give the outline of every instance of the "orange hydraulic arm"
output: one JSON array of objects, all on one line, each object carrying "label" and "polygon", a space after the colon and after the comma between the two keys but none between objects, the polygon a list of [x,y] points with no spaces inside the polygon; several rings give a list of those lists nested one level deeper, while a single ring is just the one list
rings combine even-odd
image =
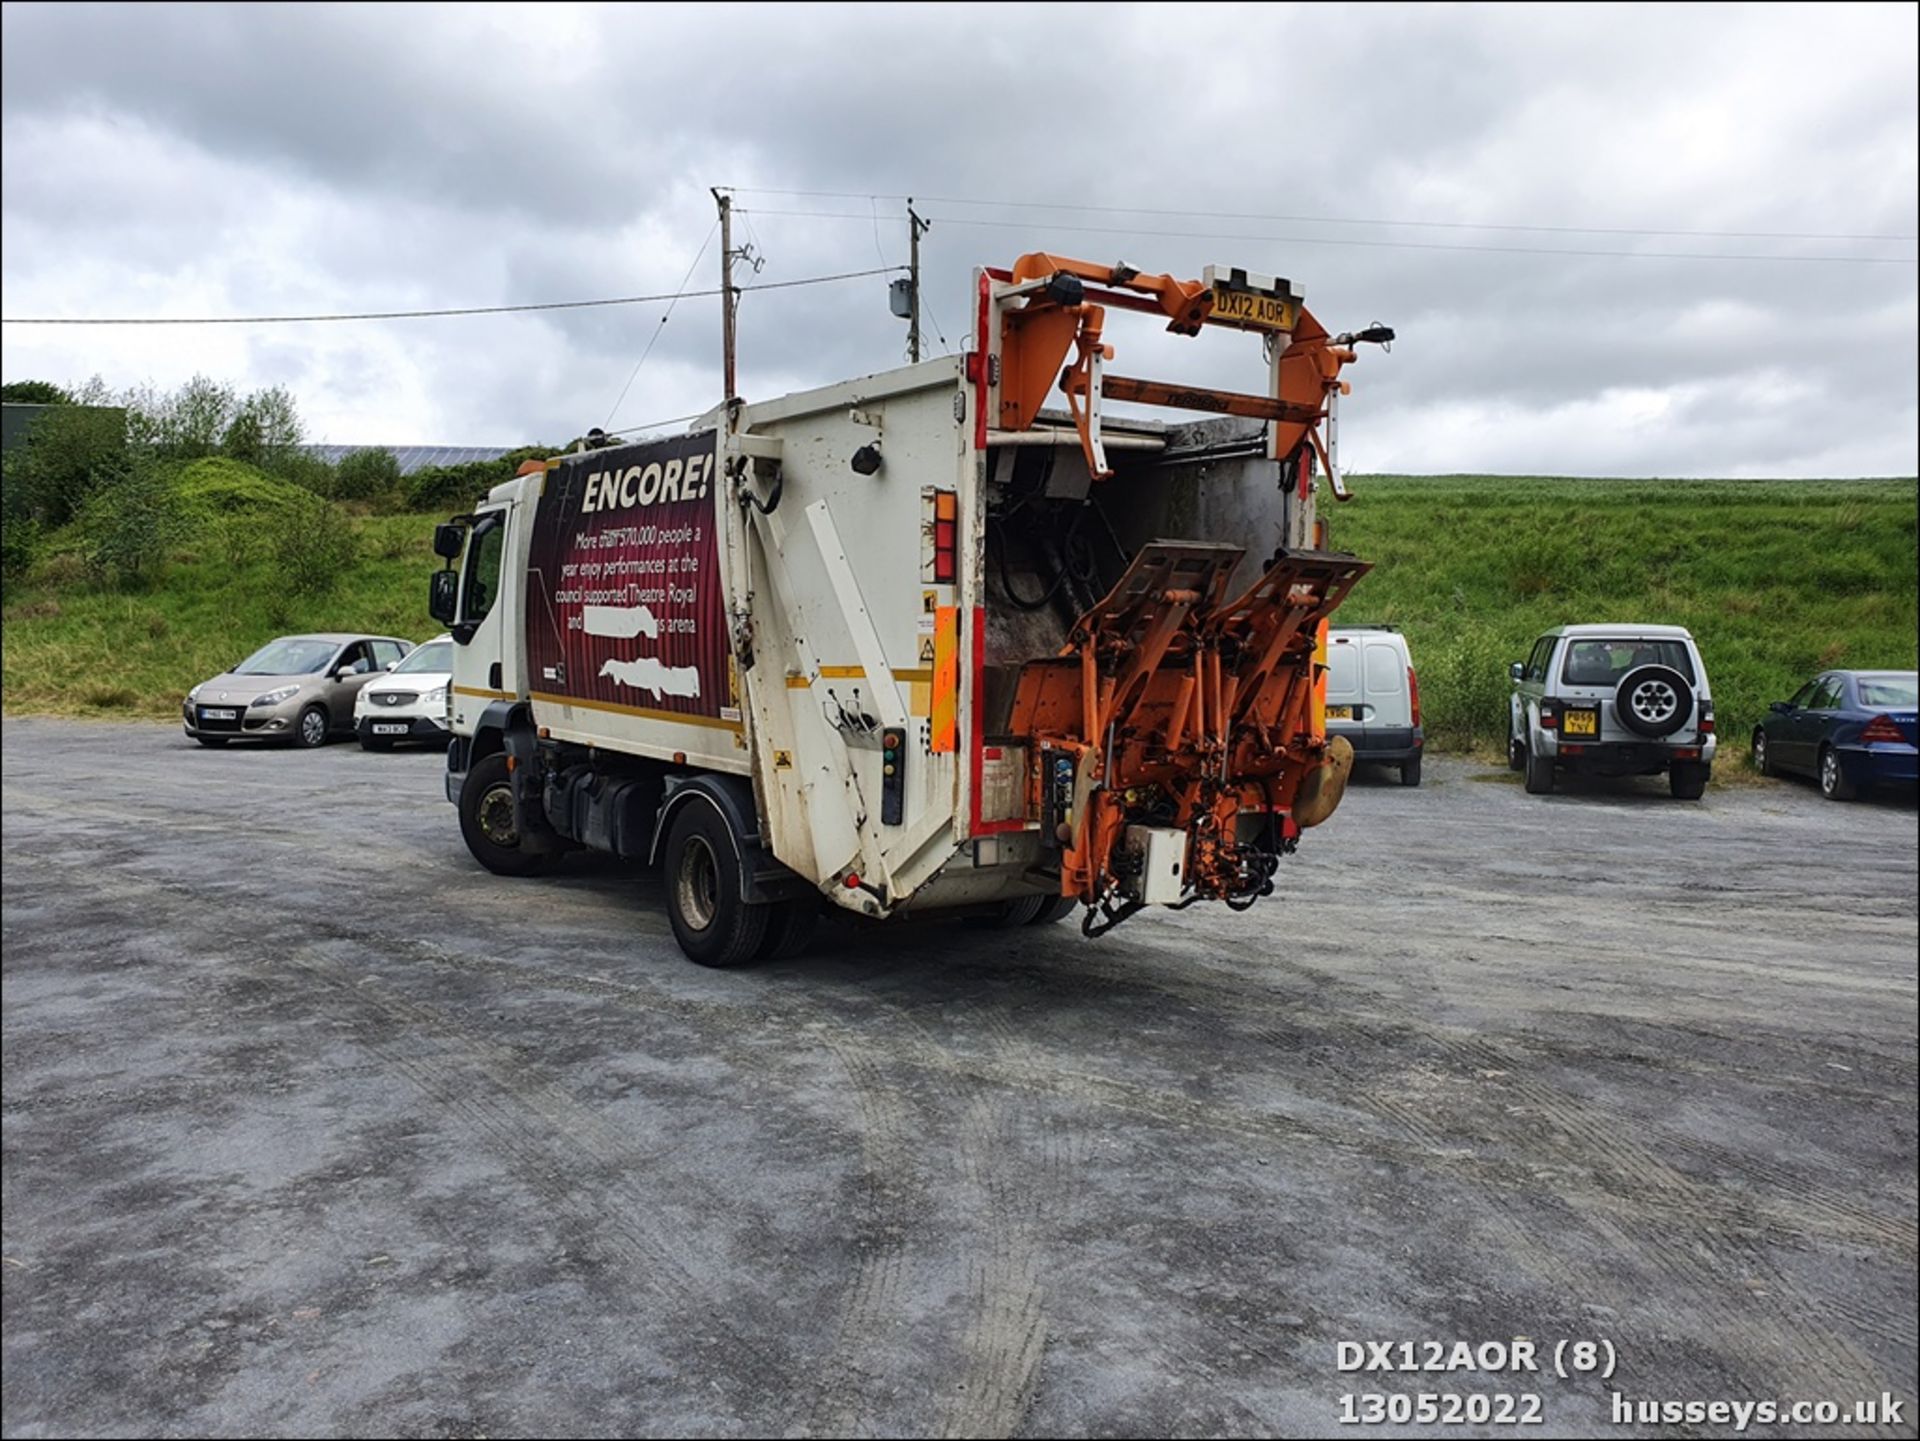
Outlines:
[{"label": "orange hydraulic arm", "polygon": [[[1391,341],[1393,332],[1380,326],[1353,336],[1331,337],[1282,280],[1255,290],[1240,271],[1210,284],[1035,252],[1020,257],[1010,273],[1011,284],[1026,290],[1025,302],[1002,309],[998,424],[1007,431],[1027,430],[1056,383],[1067,398],[1090,473],[1097,481],[1112,475],[1099,435],[1102,398],[1262,418],[1270,423],[1270,455],[1283,460],[1310,450],[1333,482],[1337,498],[1347,498],[1320,427],[1328,415],[1330,396],[1348,390],[1340,370],[1355,359],[1353,340]],[[1172,333],[1194,336],[1209,324],[1262,331],[1281,347],[1273,363],[1271,394],[1262,396],[1102,374],[1114,351],[1103,339],[1108,306],[1164,316]]]}]

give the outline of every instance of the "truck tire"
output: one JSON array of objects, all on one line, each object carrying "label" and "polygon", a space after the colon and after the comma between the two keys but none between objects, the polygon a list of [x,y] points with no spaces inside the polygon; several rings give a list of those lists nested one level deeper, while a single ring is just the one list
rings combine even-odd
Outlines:
[{"label": "truck tire", "polygon": [[462,786],[459,808],[460,829],[472,854],[488,871],[507,876],[531,876],[546,868],[550,855],[520,849],[510,775],[505,754],[496,751],[475,763]]},{"label": "truck tire", "polygon": [[775,903],[766,908],[770,913],[764,936],[753,960],[769,962],[787,959],[803,951],[817,928],[821,914],[821,903],[812,896]]},{"label": "truck tire", "polygon": [[994,908],[968,915],[963,919],[968,926],[980,929],[1009,929],[1034,923],[1052,898],[1041,895],[1028,895],[1003,902]]},{"label": "truck tire", "polygon": [[1405,787],[1417,787],[1421,784],[1423,756],[1416,756],[1399,766],[1401,784]]},{"label": "truck tire", "polygon": [[1079,904],[1078,897],[1062,896],[1055,896],[1047,898],[1034,916],[1026,924],[1037,926],[1056,923],[1070,916]]},{"label": "truck tire", "polygon": [[1530,794],[1542,795],[1551,794],[1555,787],[1554,764],[1552,758],[1538,755],[1529,747],[1524,763],[1525,789]]},{"label": "truck tire", "polygon": [[1691,761],[1675,761],[1670,765],[1669,776],[1670,791],[1674,798],[1685,800],[1697,800],[1702,797],[1710,777],[1710,763]]},{"label": "truck tire", "polygon": [[1664,665],[1648,664],[1629,670],[1616,687],[1614,706],[1616,715],[1625,728],[1642,738],[1658,740],[1681,729],[1696,710],[1692,687],[1678,671]]},{"label": "truck tire", "polygon": [[1510,771],[1517,773],[1523,772],[1525,767],[1526,748],[1520,740],[1510,735],[1508,754],[1508,767]]},{"label": "truck tire", "polygon": [[691,961],[709,967],[732,967],[756,959],[772,917],[768,906],[749,904],[740,897],[741,879],[735,839],[714,806],[698,799],[682,806],[673,821],[662,856],[669,917],[678,944]]}]

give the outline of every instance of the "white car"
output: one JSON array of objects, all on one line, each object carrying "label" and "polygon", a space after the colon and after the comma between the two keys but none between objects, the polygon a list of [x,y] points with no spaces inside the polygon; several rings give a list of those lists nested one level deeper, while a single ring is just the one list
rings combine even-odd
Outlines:
[{"label": "white car", "polygon": [[1395,627],[1382,625],[1336,626],[1329,633],[1325,701],[1325,729],[1328,736],[1344,736],[1353,747],[1356,761],[1384,763],[1398,768],[1403,786],[1420,785],[1424,744],[1418,684],[1405,638]]},{"label": "white car", "polygon": [[444,747],[452,735],[446,722],[453,663],[452,635],[444,634],[417,647],[388,672],[365,685],[360,691],[354,708],[354,728],[364,749],[385,750],[397,742],[423,742]]}]

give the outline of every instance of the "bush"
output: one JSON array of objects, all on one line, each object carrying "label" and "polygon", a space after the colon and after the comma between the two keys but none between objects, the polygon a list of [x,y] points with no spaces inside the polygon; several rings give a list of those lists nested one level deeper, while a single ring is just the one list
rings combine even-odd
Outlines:
[{"label": "bush", "polygon": [[43,547],[43,533],[39,523],[30,516],[0,519],[0,587],[10,588],[26,575],[39,558]]},{"label": "bush", "polygon": [[11,404],[58,405],[71,404],[73,397],[64,389],[49,382],[28,380],[8,383],[0,387],[0,401]]},{"label": "bush", "polygon": [[162,568],[170,551],[190,529],[175,489],[146,456],[137,452],[127,454],[120,475],[95,489],[81,504],[74,527],[82,559],[89,573],[99,581],[124,586],[147,584]]},{"label": "bush", "polygon": [[8,521],[28,517],[51,529],[68,523],[89,494],[125,474],[128,453],[126,415],[121,409],[75,405],[52,408],[36,419],[25,444],[5,454],[0,491],[0,504]]},{"label": "bush", "polygon": [[335,503],[299,492],[295,501],[268,514],[264,524],[265,548],[276,570],[276,589],[291,596],[312,597],[327,594],[359,557],[360,540],[351,520]]},{"label": "bush", "polygon": [[221,452],[228,457],[269,469],[276,469],[278,463],[291,454],[302,438],[302,427],[292,395],[284,387],[276,386],[252,394],[236,406],[222,436]]},{"label": "bush", "polygon": [[391,451],[378,447],[351,451],[340,460],[335,468],[331,493],[336,499],[370,501],[386,498],[396,493],[401,488],[402,478],[397,460]]},{"label": "bush", "polygon": [[270,457],[262,465],[267,472],[316,495],[329,496],[333,494],[336,482],[335,468],[320,457],[298,447],[289,447]]},{"label": "bush", "polygon": [[462,465],[425,467],[407,478],[405,490],[408,508],[415,511],[467,510],[479,503],[493,486],[514,478],[521,464],[530,459],[544,459],[559,453],[554,447],[530,446],[512,451],[494,460],[470,462]]}]

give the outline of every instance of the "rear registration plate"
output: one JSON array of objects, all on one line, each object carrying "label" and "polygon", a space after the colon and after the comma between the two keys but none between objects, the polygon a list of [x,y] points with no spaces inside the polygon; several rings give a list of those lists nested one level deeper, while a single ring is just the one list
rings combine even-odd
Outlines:
[{"label": "rear registration plate", "polygon": [[201,712],[202,720],[233,720],[238,718],[239,713],[237,709],[214,708],[204,708]]},{"label": "rear registration plate", "polygon": [[1571,736],[1597,737],[1599,732],[1599,718],[1597,709],[1569,709],[1564,714],[1562,729],[1563,734]]},{"label": "rear registration plate", "polygon": [[1349,721],[1353,720],[1353,707],[1348,705],[1331,705],[1326,708],[1326,719],[1330,720]]},{"label": "rear registration plate", "polygon": [[1292,331],[1297,321],[1296,308],[1290,301],[1256,292],[1232,290],[1217,284],[1213,290],[1214,303],[1209,318],[1212,322],[1257,329]]},{"label": "rear registration plate", "polygon": [[377,735],[404,735],[410,728],[406,724],[389,723],[375,723],[372,727],[372,732]]}]

